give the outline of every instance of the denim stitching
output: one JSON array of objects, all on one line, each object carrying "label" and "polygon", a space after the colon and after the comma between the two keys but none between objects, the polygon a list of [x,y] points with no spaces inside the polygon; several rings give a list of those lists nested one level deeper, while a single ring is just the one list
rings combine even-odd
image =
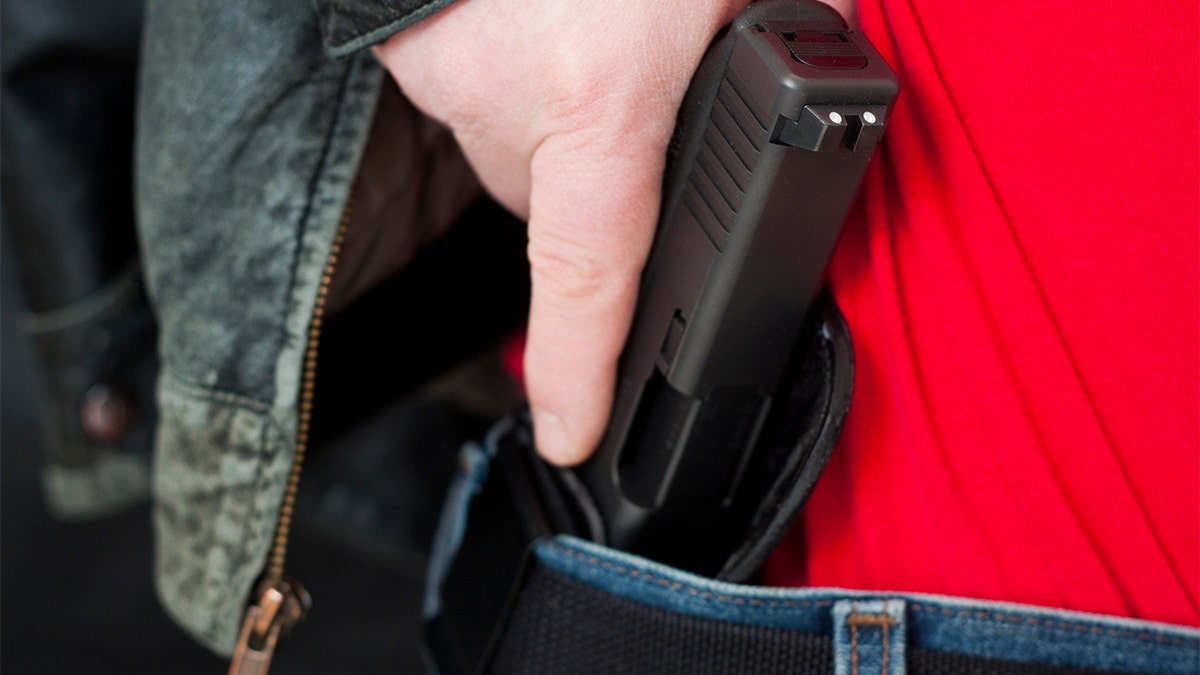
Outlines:
[{"label": "denim stitching", "polygon": [[169,368],[164,366],[161,370],[163,386],[176,390],[181,394],[192,398],[240,407],[256,413],[263,413],[269,410],[270,404],[244,395],[218,389],[194,382],[176,373]]},{"label": "denim stitching", "polygon": [[854,673],[858,673],[857,664],[857,629],[858,625],[879,626],[882,630],[882,666],[881,673],[887,675],[888,655],[888,649],[890,637],[888,630],[891,626],[898,624],[896,620],[887,614],[888,599],[883,599],[884,613],[880,614],[860,614],[857,609],[857,600],[852,600],[852,608],[845,621],[846,625],[851,628],[852,662]]},{"label": "denim stitching", "polygon": [[915,611],[919,611],[963,618],[974,618],[982,620],[996,620],[1011,623],[1055,628],[1083,633],[1105,634],[1111,636],[1128,638],[1146,642],[1155,642],[1177,646],[1188,646],[1192,640],[1179,637],[1170,637],[1144,632],[1140,633],[1128,630],[1068,623],[1063,621],[1039,619],[1034,617],[1023,617],[993,612],[974,610],[954,610],[943,608],[930,608],[917,603],[911,603],[911,608]]},{"label": "denim stitching", "polygon": [[[888,626],[891,621],[883,621],[883,666],[880,670],[880,675],[888,675]],[[888,606],[888,601],[883,601],[883,616],[887,616]]]},{"label": "denim stitching", "polygon": [[323,22],[323,28],[327,27],[326,46],[333,56],[342,57],[382,41],[394,34],[419,22],[453,4],[454,0],[435,0],[409,11],[395,15],[392,20],[368,30],[353,28],[348,30],[343,26],[333,24],[344,24],[337,15],[330,21]]},{"label": "denim stitching", "polygon": [[717,594],[710,591],[703,591],[693,586],[686,586],[679,582],[657,577],[641,570],[616,564],[582,552],[566,548],[555,542],[547,542],[548,546],[582,561],[641,580],[676,590],[682,590],[701,598],[734,604],[773,607],[823,607],[832,605],[834,601],[784,601],[741,598],[723,594]]},{"label": "denim stitching", "polygon": [[[675,590],[683,590],[694,596],[729,603],[771,607],[824,607],[833,605],[833,600],[811,601],[788,601],[749,599],[714,593],[663,578],[659,578],[646,572],[614,563],[582,552],[567,548],[556,542],[546,542],[549,547],[582,561],[622,574]],[[912,610],[964,618],[975,618],[983,620],[996,620],[1017,624],[1021,623],[1040,626],[1129,638],[1147,642],[1151,641],[1174,646],[1188,646],[1191,641],[1186,638],[1164,636],[1118,629],[1017,616],[999,613],[973,610],[957,610],[927,607],[918,603],[909,603]]]},{"label": "denim stitching", "polygon": [[[889,633],[888,631],[891,621],[885,620],[882,623],[882,631],[883,647],[882,660],[881,675],[888,675],[889,638]],[[888,600],[884,599],[884,616],[887,617]]]},{"label": "denim stitching", "polygon": [[851,643],[852,675],[859,675],[859,660],[857,638],[857,624],[850,621],[851,618],[857,616],[857,601],[852,601],[852,607],[851,612],[847,617],[846,622],[851,631]]}]

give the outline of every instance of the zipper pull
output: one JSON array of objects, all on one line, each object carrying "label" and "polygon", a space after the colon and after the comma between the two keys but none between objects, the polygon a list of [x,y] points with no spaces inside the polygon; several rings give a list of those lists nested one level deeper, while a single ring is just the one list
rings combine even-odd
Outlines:
[{"label": "zipper pull", "polygon": [[266,675],[280,637],[286,636],[296,624],[303,620],[311,608],[311,597],[297,581],[289,579],[278,581],[272,584],[265,581],[259,585],[259,601],[248,607],[228,675]]}]

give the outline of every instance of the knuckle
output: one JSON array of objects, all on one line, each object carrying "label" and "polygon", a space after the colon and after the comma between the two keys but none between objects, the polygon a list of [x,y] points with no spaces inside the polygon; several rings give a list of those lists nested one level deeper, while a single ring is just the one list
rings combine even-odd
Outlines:
[{"label": "knuckle", "polygon": [[551,132],[567,132],[611,125],[613,120],[621,118],[629,107],[637,107],[639,100],[634,85],[636,78],[608,63],[574,50],[568,53],[556,54],[542,76],[543,105],[542,112]]},{"label": "knuckle", "polygon": [[591,251],[582,248],[566,249],[561,246],[540,246],[531,242],[528,253],[534,287],[547,299],[573,303],[607,297],[621,284],[615,283],[618,278],[612,266]]},{"label": "knuckle", "polygon": [[598,82],[596,76],[592,75],[579,80],[565,82],[558,86],[549,102],[548,108],[551,119],[562,121],[562,126],[577,129],[593,127],[604,120],[615,103],[609,83]]}]

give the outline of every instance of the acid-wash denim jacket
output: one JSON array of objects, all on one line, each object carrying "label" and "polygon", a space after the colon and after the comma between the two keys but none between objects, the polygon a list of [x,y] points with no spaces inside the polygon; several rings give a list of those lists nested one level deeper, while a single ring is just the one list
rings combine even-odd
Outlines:
[{"label": "acid-wash denim jacket", "polygon": [[161,326],[161,371],[157,387],[160,415],[153,480],[157,591],[169,614],[199,641],[221,654],[233,649],[253,583],[263,573],[283,504],[301,425],[301,389],[322,279],[365,150],[386,75],[367,48],[450,4],[452,0],[317,0],[312,4],[275,0],[229,3],[222,0],[181,3],[150,1],[146,18],[136,157],[139,224],[149,289]]}]

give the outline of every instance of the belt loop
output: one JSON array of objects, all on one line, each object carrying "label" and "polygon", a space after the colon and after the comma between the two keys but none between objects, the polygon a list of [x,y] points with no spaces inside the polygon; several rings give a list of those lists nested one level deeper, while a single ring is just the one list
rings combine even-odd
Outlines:
[{"label": "belt loop", "polygon": [[905,652],[906,637],[905,614],[905,604],[903,600],[858,599],[835,601],[832,611],[834,638],[835,675],[904,675],[906,671]]}]

